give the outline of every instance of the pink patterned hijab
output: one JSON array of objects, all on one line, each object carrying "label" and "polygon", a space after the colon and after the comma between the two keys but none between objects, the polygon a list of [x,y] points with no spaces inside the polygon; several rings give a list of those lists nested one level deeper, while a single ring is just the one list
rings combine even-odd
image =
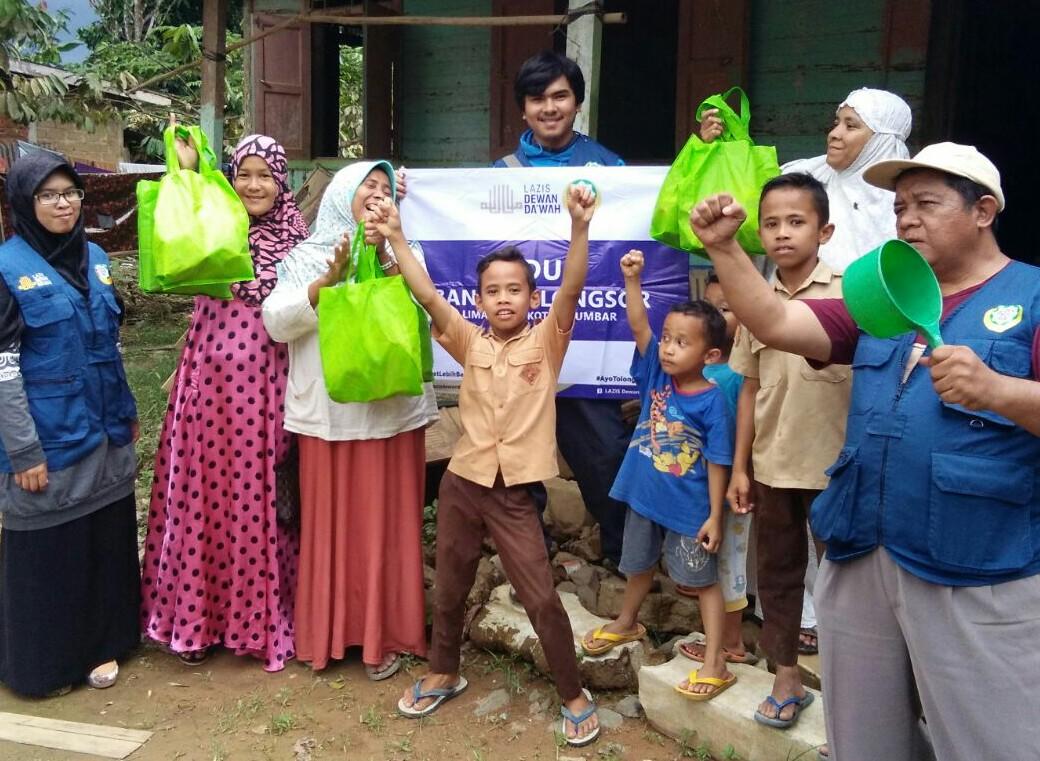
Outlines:
[{"label": "pink patterned hijab", "polygon": [[309,231],[288,184],[288,170],[284,148],[271,137],[253,134],[243,138],[234,151],[231,164],[231,177],[236,177],[242,161],[249,156],[259,156],[267,163],[280,190],[271,209],[261,217],[251,219],[249,242],[256,279],[248,283],[239,283],[231,286],[232,294],[251,306],[260,306],[277,284],[276,266],[296,244],[308,237]]}]

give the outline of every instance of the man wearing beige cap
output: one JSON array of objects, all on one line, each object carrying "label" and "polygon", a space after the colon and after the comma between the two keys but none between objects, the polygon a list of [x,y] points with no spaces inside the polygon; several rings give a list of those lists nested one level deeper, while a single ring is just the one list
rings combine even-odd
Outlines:
[{"label": "man wearing beige cap", "polygon": [[691,211],[691,226],[706,245],[733,313],[764,343],[820,363],[853,364],[854,378],[845,445],[829,472],[830,485],[812,506],[813,533],[828,545],[816,589],[828,732],[835,761],[917,761],[927,753],[916,731],[915,682],[937,759],[944,761],[1035,757],[1040,750],[1040,646],[1040,269],[1009,259],[1000,249],[992,229],[1005,203],[996,166],[973,147],[942,142],[925,148],[911,160],[880,161],[864,173],[867,182],[894,191],[898,236],[916,247],[934,270],[943,294],[942,334],[947,344],[928,352],[917,335],[878,340],[859,331],[840,300],[780,301],[733,239],[746,212],[726,194],[705,199]]}]

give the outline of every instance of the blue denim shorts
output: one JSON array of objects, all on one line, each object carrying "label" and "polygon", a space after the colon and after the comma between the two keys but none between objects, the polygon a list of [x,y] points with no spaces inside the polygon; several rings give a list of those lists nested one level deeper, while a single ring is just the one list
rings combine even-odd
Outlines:
[{"label": "blue denim shorts", "polygon": [[694,537],[673,532],[629,508],[626,515],[620,571],[627,576],[644,573],[654,568],[663,555],[668,575],[679,585],[698,588],[710,586],[718,582],[718,569],[717,554],[708,552]]}]

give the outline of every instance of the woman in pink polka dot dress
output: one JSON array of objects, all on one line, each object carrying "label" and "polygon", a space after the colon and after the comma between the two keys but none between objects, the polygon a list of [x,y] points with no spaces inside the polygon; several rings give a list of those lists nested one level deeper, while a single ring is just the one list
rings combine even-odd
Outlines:
[{"label": "woman in pink polka dot dress", "polygon": [[293,605],[298,555],[298,533],[277,523],[275,511],[275,465],[288,457],[291,436],[282,427],[288,361],[285,346],[272,342],[261,320],[261,305],[276,285],[276,265],[309,231],[288,187],[284,148],[269,137],[253,135],[241,140],[232,160],[232,181],[251,218],[249,239],[256,280],[232,286],[234,297],[230,302],[198,296],[159,442],[151,499],[142,576],[142,629],[146,636],[165,645],[188,665],[200,664],[217,644],[263,660],[267,671],[278,671],[294,656]]}]

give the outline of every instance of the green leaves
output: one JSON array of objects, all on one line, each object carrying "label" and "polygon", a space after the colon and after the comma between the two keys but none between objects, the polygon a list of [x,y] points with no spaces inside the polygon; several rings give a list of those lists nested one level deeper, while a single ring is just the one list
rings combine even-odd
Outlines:
[{"label": "green leaves", "polygon": [[[57,41],[58,35],[67,29],[68,14],[43,11],[36,0],[0,0],[0,113],[21,124],[44,119],[67,122],[92,130],[98,122],[118,116],[126,127],[133,160],[149,160],[163,156],[161,133],[171,109],[185,122],[198,122],[201,66],[192,67],[148,88],[172,100],[172,106],[157,106],[131,99],[128,93],[142,81],[202,58],[201,3],[179,0],[91,0],[100,20],[79,32],[91,53],[84,63],[65,67],[82,78],[74,86],[51,74],[29,76],[10,70],[14,58],[49,65],[60,65],[61,55],[82,43]],[[226,66],[225,140],[232,143],[242,134],[243,74],[241,51],[230,53]],[[231,0],[230,23],[241,18],[242,0]],[[228,32],[228,45],[240,40],[240,35]]]},{"label": "green leaves", "polygon": [[19,97],[13,92],[6,92],[4,101],[6,115],[12,120],[16,122],[20,122],[24,116]]},{"label": "green leaves", "polygon": [[47,119],[91,127],[98,119],[111,117],[114,109],[105,102],[99,79],[72,88],[57,75],[48,73],[32,76],[12,70],[13,59],[52,66],[59,63],[62,53],[76,47],[78,43],[58,43],[56,36],[67,29],[68,13],[51,13],[24,0],[0,0],[0,111],[15,122],[26,123]]},{"label": "green leaves", "polygon": [[159,27],[156,31],[160,34],[163,41],[162,50],[185,64],[202,56],[200,41],[202,32],[201,27],[194,27],[187,24],[174,27]]}]

